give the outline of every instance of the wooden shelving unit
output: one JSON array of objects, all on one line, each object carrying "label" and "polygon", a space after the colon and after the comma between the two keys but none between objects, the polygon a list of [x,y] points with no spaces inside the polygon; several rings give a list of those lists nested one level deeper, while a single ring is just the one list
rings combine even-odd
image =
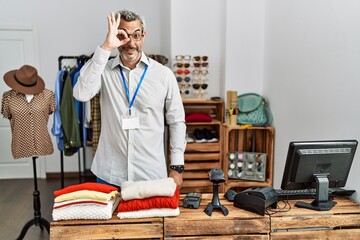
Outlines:
[{"label": "wooden shelving unit", "polygon": [[[251,187],[264,186],[273,186],[273,174],[274,152],[274,143],[275,131],[273,127],[255,127],[245,128],[240,125],[232,126],[224,124],[224,139],[223,162],[223,170],[225,174],[226,179],[225,184],[225,191],[231,188],[235,188],[240,190]],[[238,179],[228,178],[229,160],[229,153],[234,152],[257,152],[266,153],[266,160],[265,181],[257,181]]]},{"label": "wooden shelving unit", "polygon": [[[222,168],[223,146],[223,129],[222,127],[224,119],[224,101],[216,101],[200,99],[183,99],[183,103],[186,114],[198,112],[207,114],[213,117],[212,122],[192,122],[186,123],[188,133],[193,133],[195,129],[202,129],[206,128],[210,130],[216,130],[218,142],[192,143],[188,143],[184,154],[185,162],[185,170],[183,174],[183,184],[181,189],[181,193],[194,192],[211,193],[213,185],[209,180],[209,172],[211,168]],[[220,191],[224,190],[222,185]]]}]

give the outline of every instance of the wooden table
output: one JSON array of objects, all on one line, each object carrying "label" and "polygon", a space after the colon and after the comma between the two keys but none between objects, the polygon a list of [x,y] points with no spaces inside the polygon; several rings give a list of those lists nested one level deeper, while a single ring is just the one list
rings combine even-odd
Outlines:
[{"label": "wooden table", "polygon": [[269,239],[270,227],[270,220],[269,216],[263,216],[241,209],[234,207],[232,202],[230,202],[223,198],[223,194],[221,194],[220,203],[224,205],[229,210],[229,214],[226,216],[218,209],[214,210],[211,216],[205,215],[204,210],[209,203],[211,203],[212,198],[212,194],[203,194],[202,198],[201,205],[198,209],[193,209],[181,208],[181,214],[174,218],[164,218],[164,239],[185,239],[185,237],[192,237],[189,239],[249,239],[250,236],[251,239],[262,240]]},{"label": "wooden table", "polygon": [[163,218],[126,219],[121,220],[114,214],[111,220],[72,220],[51,222],[50,227],[50,238],[55,240],[62,239],[70,240],[71,239],[82,239],[86,240],[93,239],[163,239]]},{"label": "wooden table", "polygon": [[[203,194],[201,205],[199,209],[189,209],[180,207],[181,214],[176,217],[133,219],[120,220],[115,214],[111,220],[79,220],[51,222],[50,233],[50,239],[170,239],[174,240],[185,239],[215,239],[219,240],[228,239],[257,239],[261,240],[274,239],[340,239],[344,240],[353,239],[360,239],[360,205],[346,198],[336,198],[337,205],[329,211],[316,211],[294,207],[295,201],[289,201],[291,206],[291,210],[287,212],[280,212],[269,216],[267,215],[263,216],[241,209],[233,207],[233,203],[229,202],[223,198],[223,194],[220,194],[220,202],[229,209],[229,214],[225,217],[220,210],[214,210],[211,216],[206,215],[204,212],[205,207],[211,202],[212,194]],[[283,203],[279,202],[280,208]],[[182,198],[179,204],[182,205]]]},{"label": "wooden table", "polygon": [[[344,197],[339,197],[334,199],[337,203],[330,211],[316,211],[303,208],[298,208],[294,206],[296,200],[289,201],[292,209],[288,212],[282,212],[271,216],[271,228],[270,239],[281,239],[285,240],[292,239],[300,240],[305,239],[335,239],[348,240],[353,239],[360,240],[360,205]],[[313,200],[300,200],[309,203]],[[277,204],[281,207],[282,201]]]}]

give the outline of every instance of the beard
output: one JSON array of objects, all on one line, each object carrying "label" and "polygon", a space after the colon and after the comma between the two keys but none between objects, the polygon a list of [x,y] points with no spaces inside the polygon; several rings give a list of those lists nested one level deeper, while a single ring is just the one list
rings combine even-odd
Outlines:
[{"label": "beard", "polygon": [[[126,46],[125,47],[121,47],[119,50],[120,54],[125,61],[131,62],[136,60],[141,53],[141,50],[136,47]],[[129,50],[133,50],[131,51],[135,50],[136,52],[136,54],[132,55],[128,55],[126,52]]]}]

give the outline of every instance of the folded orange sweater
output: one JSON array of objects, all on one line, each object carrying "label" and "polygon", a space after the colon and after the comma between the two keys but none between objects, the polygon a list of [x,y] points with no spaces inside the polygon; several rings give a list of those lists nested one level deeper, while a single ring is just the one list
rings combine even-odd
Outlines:
[{"label": "folded orange sweater", "polygon": [[105,184],[92,182],[87,182],[85,183],[72,185],[59,190],[54,191],[54,196],[56,197],[65,194],[75,192],[75,191],[86,190],[96,191],[105,193],[109,193],[113,191],[119,191],[119,189],[113,186]]},{"label": "folded orange sweater", "polygon": [[178,207],[180,196],[180,189],[176,187],[176,190],[173,196],[169,197],[161,196],[152,197],[141,199],[135,199],[126,201],[122,200],[118,206],[118,212],[125,212],[142,210],[156,208],[168,208],[175,209]]}]

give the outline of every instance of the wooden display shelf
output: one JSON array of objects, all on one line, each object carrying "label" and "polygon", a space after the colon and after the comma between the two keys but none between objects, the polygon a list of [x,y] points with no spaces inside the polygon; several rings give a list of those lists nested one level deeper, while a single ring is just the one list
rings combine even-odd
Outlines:
[{"label": "wooden display shelf", "polygon": [[[205,99],[200,100],[196,99],[183,99],[183,103],[185,110],[186,114],[190,113],[199,112],[207,114],[213,116],[213,123],[220,123],[224,122],[224,103],[222,100],[218,101],[211,100]],[[203,123],[206,124],[210,124],[207,122]]]},{"label": "wooden display shelf", "polygon": [[[198,153],[194,154],[190,154],[186,153],[185,156],[185,166],[186,170],[183,174],[183,182],[181,190],[181,193],[193,192],[212,193],[212,184],[209,179],[209,171],[213,168],[221,168],[221,164],[217,157],[220,153],[215,153],[211,154],[207,153],[201,154]],[[219,191],[223,192],[223,186],[221,186]],[[204,155],[202,159],[201,155]]]},{"label": "wooden display shelf", "polygon": [[[231,188],[236,188],[240,190],[251,187],[264,186],[272,186],[273,182],[273,174],[274,152],[274,143],[275,131],[273,127],[244,127],[240,125],[232,126],[224,124],[224,147],[223,168],[226,178],[225,187],[225,191]],[[228,175],[229,163],[228,159],[231,152],[253,152],[266,153],[266,158],[265,181],[245,180],[241,179],[229,178]]]},{"label": "wooden display shelf", "polygon": [[188,122],[187,124],[188,126],[192,126],[207,125],[218,125],[223,123],[219,121],[220,120],[214,119],[210,122]]},{"label": "wooden display shelf", "polygon": [[[294,239],[344,239],[349,240],[354,239],[360,239],[360,208],[359,204],[344,197],[338,197],[333,200],[338,203],[333,208],[328,211],[316,211],[304,208],[298,208],[294,206],[297,200],[290,200],[291,210],[287,212],[281,212],[271,216],[271,231],[270,235],[271,239],[283,240]],[[312,202],[312,199],[300,200],[308,203]]]},{"label": "wooden display shelf", "polygon": [[51,222],[50,227],[50,239],[64,239],[68,240],[75,239],[155,239],[163,239],[163,218],[152,218],[130,219],[119,219],[115,213],[110,220],[78,220],[56,221]]},{"label": "wooden display shelf", "polygon": [[218,140],[218,142],[212,143],[188,143],[186,147],[186,152],[203,152],[204,154],[208,152],[220,152],[221,148],[221,144]]},{"label": "wooden display shelf", "polygon": [[[223,148],[223,128],[222,126],[224,118],[224,101],[216,101],[204,99],[200,100],[196,99],[183,99],[183,102],[185,114],[198,113],[202,113],[212,117],[212,122],[186,122],[187,128],[187,133],[193,134],[196,129],[202,130],[207,129],[211,131],[215,131],[217,140],[216,142],[190,143],[187,144],[184,155],[185,165],[185,170],[183,174],[183,184],[181,189],[181,193],[193,192],[212,193],[212,184],[209,179],[209,171],[213,168],[222,168]],[[171,156],[170,150],[168,153],[168,163],[169,163]],[[223,193],[224,187],[222,185],[219,190]]]}]

